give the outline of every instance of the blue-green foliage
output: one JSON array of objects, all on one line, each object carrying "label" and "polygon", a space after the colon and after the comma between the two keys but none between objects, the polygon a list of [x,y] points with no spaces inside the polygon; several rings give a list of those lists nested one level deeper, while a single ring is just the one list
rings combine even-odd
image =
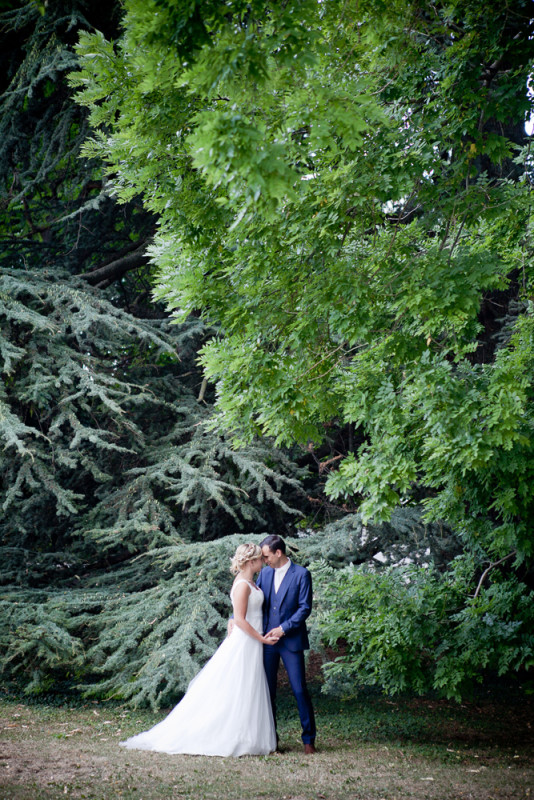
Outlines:
[{"label": "blue-green foliage", "polygon": [[[40,11],[32,1],[1,19],[13,36],[6,37],[0,101],[0,445],[0,604],[0,665],[5,679],[17,674],[28,691],[43,691],[61,677],[94,679],[101,666],[106,681],[119,661],[113,690],[156,703],[161,692],[178,692],[211,646],[217,628],[220,598],[209,585],[204,592],[192,571],[186,582],[167,586],[168,571],[157,566],[169,547],[185,548],[183,560],[198,564],[209,558],[211,540],[255,527],[285,529],[299,511],[301,470],[269,441],[256,441],[237,453],[225,434],[212,429],[213,389],[205,386],[196,361],[199,347],[216,332],[192,315],[176,326],[150,296],[150,272],[144,252],[152,239],[156,219],[134,202],[117,208],[98,162],[80,158],[80,144],[87,134],[86,114],[71,101],[64,74],[75,67],[73,47],[77,32],[99,24],[113,31],[119,4],[94,8],[74,0],[68,3],[49,3]],[[132,680],[142,660],[152,659],[172,627],[181,644],[175,682],[167,690],[151,667],[145,683]],[[176,606],[184,628],[164,615]],[[123,623],[131,634],[123,638],[116,628]],[[108,664],[118,643],[126,647]],[[192,622],[193,605],[202,618]],[[189,542],[208,543],[195,549]]]},{"label": "blue-green foliage", "polygon": [[[122,698],[136,705],[164,706],[177,698],[224,637],[231,608],[229,595],[232,579],[229,570],[230,558],[238,544],[248,540],[259,541],[266,532],[230,535],[209,543],[182,543],[158,547],[112,568],[92,570],[73,577],[56,578],[55,585],[33,590],[5,587],[0,596],[0,642],[5,677],[20,677],[29,692],[49,691],[55,680],[68,678],[85,694]],[[409,552],[415,563],[427,563],[430,553],[454,553],[458,543],[449,531],[422,523],[418,511],[400,509],[391,525],[363,526],[360,516],[350,517],[314,533],[287,540],[291,558],[302,564],[316,563],[316,608],[309,622],[314,648],[321,649],[324,618],[339,621],[331,611],[332,595],[323,596],[325,575],[328,570],[328,584],[337,588],[337,572],[342,565],[352,562],[366,563],[369,569],[383,569],[384,559],[394,564],[406,560]],[[340,609],[345,608],[345,594],[339,593]]]}]

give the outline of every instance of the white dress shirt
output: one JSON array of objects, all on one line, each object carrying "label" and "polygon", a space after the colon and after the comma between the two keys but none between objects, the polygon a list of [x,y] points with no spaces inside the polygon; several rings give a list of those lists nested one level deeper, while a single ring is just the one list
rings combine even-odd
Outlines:
[{"label": "white dress shirt", "polygon": [[275,571],[274,580],[274,588],[276,594],[279,589],[283,579],[287,572],[292,562],[288,559],[288,561],[282,566],[278,568],[275,568],[274,573]]}]

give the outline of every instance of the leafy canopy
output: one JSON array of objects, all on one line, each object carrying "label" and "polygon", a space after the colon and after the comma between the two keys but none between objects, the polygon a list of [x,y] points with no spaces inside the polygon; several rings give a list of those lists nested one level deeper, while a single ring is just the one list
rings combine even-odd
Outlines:
[{"label": "leafy canopy", "polygon": [[519,3],[513,12],[472,0],[421,8],[417,2],[331,2],[191,4],[126,0],[123,38],[117,44],[83,33],[79,47],[82,69],[71,78],[80,102],[88,106],[95,133],[85,151],[106,161],[116,194],[123,200],[142,193],[146,206],[160,215],[160,228],[151,256],[160,269],[157,294],[182,316],[197,308],[225,333],[205,346],[202,358],[207,376],[216,382],[221,423],[243,440],[259,432],[277,437],[278,443],[320,441],[323,423],[335,417],[358,424],[366,438],[358,454],[347,459],[328,484],[331,495],[362,494],[364,515],[386,516],[416,483],[433,488],[429,511],[457,522],[479,505],[494,507],[494,517],[504,522],[531,513],[524,488],[516,487],[520,472],[530,481],[530,385],[533,317],[527,304],[494,362],[478,358],[482,333],[479,317],[483,297],[510,288],[510,276],[522,271],[523,290],[528,291],[530,189],[526,157],[516,144],[529,102],[526,91],[533,50],[527,4]]}]

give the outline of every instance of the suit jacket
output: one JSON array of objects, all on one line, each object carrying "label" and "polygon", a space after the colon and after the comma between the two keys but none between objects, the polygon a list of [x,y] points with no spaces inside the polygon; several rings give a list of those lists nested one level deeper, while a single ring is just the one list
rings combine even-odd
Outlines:
[{"label": "suit jacket", "polygon": [[268,625],[271,609],[276,605],[278,616],[285,635],[279,640],[279,645],[293,651],[309,649],[309,642],[307,629],[305,621],[312,611],[312,582],[310,572],[305,568],[292,562],[279,588],[278,593],[274,592],[274,569],[267,566],[262,569],[257,580],[257,584],[262,590],[264,594],[264,601],[263,612],[265,633]]}]

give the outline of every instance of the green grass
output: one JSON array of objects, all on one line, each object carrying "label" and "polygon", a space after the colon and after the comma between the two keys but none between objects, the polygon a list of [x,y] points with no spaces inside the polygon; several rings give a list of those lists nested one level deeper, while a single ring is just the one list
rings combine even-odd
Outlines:
[{"label": "green grass", "polygon": [[233,759],[180,756],[122,750],[117,742],[154,724],[161,716],[147,710],[133,711],[116,704],[76,701],[54,706],[7,696],[0,700],[0,800],[56,800],[67,797],[94,800],[158,800],[190,798],[197,800],[285,800],[403,800],[410,797],[425,800],[527,800],[534,785],[533,714],[534,702],[516,690],[495,687],[460,705],[433,699],[408,697],[392,700],[370,691],[346,703],[314,693],[318,726],[317,755],[309,757],[302,752],[298,719],[292,696],[283,690],[280,697],[280,733],[284,753],[271,756]]}]

